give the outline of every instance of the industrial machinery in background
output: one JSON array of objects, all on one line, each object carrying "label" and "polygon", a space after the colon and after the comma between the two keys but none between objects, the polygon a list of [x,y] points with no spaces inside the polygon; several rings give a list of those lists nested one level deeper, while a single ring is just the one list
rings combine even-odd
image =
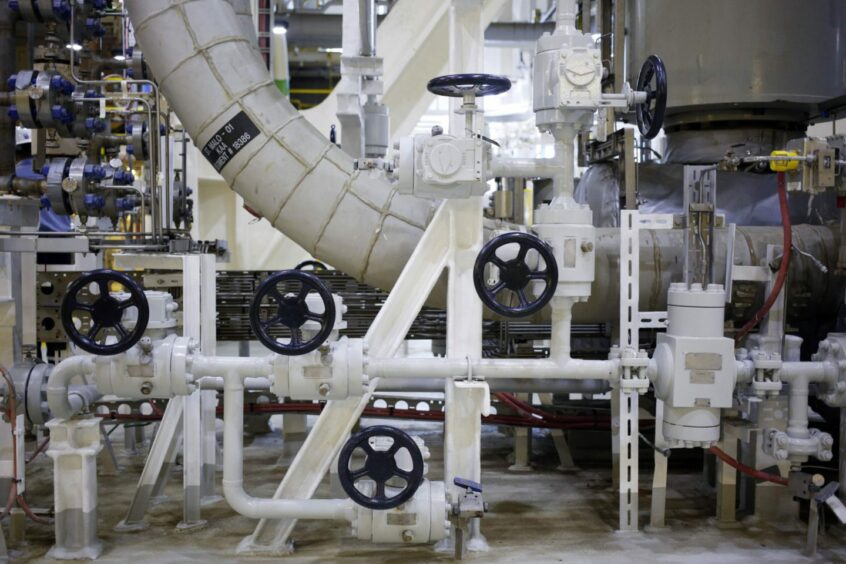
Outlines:
[{"label": "industrial machinery in background", "polygon": [[[48,518],[25,501],[27,432],[53,461],[52,559],[97,558],[104,548],[98,537],[97,466],[118,464],[105,426],[122,424],[127,451],[145,437],[137,424],[158,422],[131,503],[115,530],[127,534],[146,529],[150,503],[162,493],[181,451],[184,500],[180,531],[208,525],[200,507],[217,499],[217,418],[223,420],[222,495],[233,510],[259,524],[237,549],[239,554],[286,553],[297,519],[335,520],[350,524],[354,537],[374,543],[434,544],[460,557],[488,549],[483,522],[493,489],[481,479],[482,424],[515,426],[515,467],[528,465],[524,428],[554,428],[562,467],[574,464],[561,431],[585,423],[610,434],[619,530],[639,530],[640,443],[654,451],[650,526],[664,528],[669,456],[701,457],[716,467],[717,524],[731,526],[746,512],[764,521],[797,515],[797,499],[809,505],[808,552],[815,552],[822,506],[846,523],[839,484],[846,478],[844,442],[834,443],[846,397],[846,334],[841,320],[846,262],[846,141],[842,135],[808,137],[804,130],[820,111],[833,112],[846,90],[841,82],[846,9],[833,0],[798,14],[787,3],[769,20],[750,16],[772,11],[772,0],[722,8],[719,38],[703,25],[693,54],[690,22],[707,21],[724,2],[557,0],[533,32],[531,99],[537,135],[551,143],[547,156],[517,156],[491,134],[484,98],[508,94],[513,81],[484,71],[482,1],[448,1],[448,74],[426,78],[428,93],[448,99],[450,124],[392,142],[388,94],[396,69],[376,50],[377,11],[407,8],[409,2],[343,1],[340,70],[332,135],[309,124],[287,99],[269,53],[273,13],[270,2],[249,0],[13,0],[0,6],[0,67],[9,79],[0,100],[9,118],[0,122],[0,253],[6,300],[0,300],[0,362],[5,419],[0,426],[0,486],[10,488],[9,502],[39,524]],[[266,220],[317,259],[277,271],[218,271],[228,245],[193,238],[193,152],[203,156],[258,220]],[[284,413],[284,437],[303,441],[272,498],[252,496],[244,487],[244,430],[267,432],[265,414]],[[429,476],[427,444],[413,434],[385,424],[354,430],[362,416],[444,421],[444,476]],[[437,407],[424,412],[383,403],[398,390]],[[559,409],[592,410],[599,401],[611,416],[586,420],[563,415]],[[328,471],[342,488],[333,499],[312,498]],[[785,28],[814,35],[767,49]],[[294,1],[284,19],[286,30],[309,9]],[[239,341],[239,356],[217,354],[220,341]],[[654,436],[640,427],[642,407],[654,414]],[[526,182],[535,186],[533,203],[516,193]],[[745,87],[760,68],[768,70],[752,90]],[[31,140],[14,150],[15,128]],[[305,413],[320,415],[306,437]],[[816,473],[813,460],[841,465]],[[586,167],[577,183],[576,160]]]}]

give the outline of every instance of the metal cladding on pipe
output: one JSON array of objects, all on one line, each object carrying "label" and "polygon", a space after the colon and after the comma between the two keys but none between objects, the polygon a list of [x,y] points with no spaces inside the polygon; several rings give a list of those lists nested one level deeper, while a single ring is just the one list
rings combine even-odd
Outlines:
[{"label": "metal cladding on pipe", "polygon": [[435,202],[398,194],[395,186],[380,171],[355,171],[352,159],[332,144],[296,111],[278,89],[240,27],[231,5],[223,0],[129,0],[125,3],[146,59],[168,101],[207,158],[234,190],[244,198],[245,204],[316,257],[376,287],[390,289],[434,213]]}]

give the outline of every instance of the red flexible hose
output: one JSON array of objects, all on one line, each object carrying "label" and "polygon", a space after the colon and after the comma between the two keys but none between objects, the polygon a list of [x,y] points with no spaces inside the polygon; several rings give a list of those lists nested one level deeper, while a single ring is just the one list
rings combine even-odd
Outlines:
[{"label": "red flexible hose", "polygon": [[777,172],[778,193],[783,230],[783,254],[775,282],[770,293],[762,307],[756,313],[739,331],[735,337],[735,342],[739,344],[768,313],[778,298],[786,281],[789,270],[792,246],[792,233],[787,196],[785,172]]},{"label": "red flexible hose", "polygon": [[724,462],[742,473],[758,479],[786,486],[788,485],[788,480],[779,476],[758,470],[743,464],[739,462],[717,447],[713,446],[708,450]]}]

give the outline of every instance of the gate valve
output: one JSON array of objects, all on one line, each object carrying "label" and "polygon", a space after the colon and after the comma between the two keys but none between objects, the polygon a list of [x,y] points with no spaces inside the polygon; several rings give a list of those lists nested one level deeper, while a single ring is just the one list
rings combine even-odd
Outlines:
[{"label": "gate valve", "polygon": [[665,65],[658,55],[650,55],[644,63],[640,71],[637,84],[637,91],[646,94],[644,101],[635,105],[638,128],[642,136],[647,139],[652,139],[658,134],[663,126],[667,101],[667,77]]},{"label": "gate valve", "polygon": [[[141,339],[146,329],[149,318],[149,306],[143,290],[134,280],[124,273],[104,269],[90,272],[82,275],[70,284],[61,306],[61,320],[67,336],[76,346],[89,353],[106,356],[115,355],[126,351]],[[124,316],[131,307],[137,311],[134,325],[130,330],[124,324]],[[74,319],[76,312],[82,312],[88,315],[90,320],[87,332],[81,329],[82,322]],[[110,290],[111,284],[119,284],[129,296],[120,300]],[[115,342],[109,339],[109,330],[114,334]],[[96,287],[96,294],[91,290]]]},{"label": "gate valve", "polygon": [[[292,356],[302,355],[315,350],[328,339],[334,327],[335,321],[335,304],[331,293],[327,286],[315,275],[299,270],[285,270],[271,276],[260,285],[250,307],[250,325],[257,337],[267,348],[281,355]],[[305,298],[312,292],[319,296],[323,305],[323,311],[319,313],[311,310]],[[308,322],[316,322],[320,328],[313,337],[307,340],[303,339],[302,328]]]},{"label": "gate valve", "polygon": [[[558,282],[558,267],[551,247],[535,235],[521,232],[511,232],[496,237],[485,244],[477,257],[473,273],[473,278],[476,291],[483,303],[496,313],[511,318],[528,316],[540,310],[553,298]],[[518,248],[515,258],[507,259],[498,257],[497,252],[510,245]],[[530,299],[527,293],[527,288],[531,283],[544,284],[543,291],[534,299]],[[499,279],[494,285],[489,285],[486,271],[490,265],[499,270]],[[516,298],[517,306],[503,304],[502,293],[506,291]],[[535,266],[531,266],[526,260],[532,250],[539,260]]]},{"label": "gate valve", "polygon": [[[411,499],[423,481],[424,464],[423,457],[417,444],[409,435],[398,429],[387,426],[372,426],[351,437],[344,446],[339,456],[338,469],[339,480],[344,490],[354,502],[364,507],[376,510],[385,510],[395,508]],[[406,450],[411,458],[411,469],[400,468],[397,457],[401,450]],[[375,490],[370,494],[363,492],[355,483],[365,478],[375,482]],[[350,467],[355,450],[363,451],[365,458],[364,465],[354,470]],[[393,442],[385,448],[370,439],[389,438]],[[405,486],[395,486],[388,482],[398,480],[403,482]]]}]

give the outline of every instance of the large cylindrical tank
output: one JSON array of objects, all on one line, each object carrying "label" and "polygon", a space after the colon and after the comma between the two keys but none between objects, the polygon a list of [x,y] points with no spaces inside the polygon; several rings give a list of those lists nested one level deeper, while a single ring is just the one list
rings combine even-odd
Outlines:
[{"label": "large cylindrical tank", "polygon": [[640,66],[649,54],[658,54],[666,63],[668,78],[668,113],[665,125],[668,131],[690,124],[723,124],[730,127],[760,121],[784,124],[800,124],[807,120],[816,104],[846,94],[846,2],[838,0],[628,0],[629,51],[627,75],[632,84],[636,83]]}]

